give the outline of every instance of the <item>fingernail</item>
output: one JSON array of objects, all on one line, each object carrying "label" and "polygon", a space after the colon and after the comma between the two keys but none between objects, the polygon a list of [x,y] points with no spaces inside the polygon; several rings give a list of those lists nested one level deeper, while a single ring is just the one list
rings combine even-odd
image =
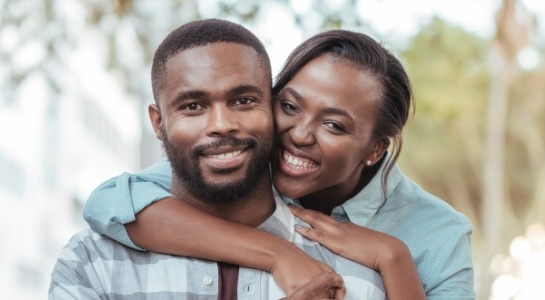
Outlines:
[{"label": "fingernail", "polygon": [[289,202],[286,204],[290,207],[294,206],[294,204],[290,202]]},{"label": "fingernail", "polygon": [[299,224],[295,224],[294,227],[295,229],[299,229],[303,227]]}]

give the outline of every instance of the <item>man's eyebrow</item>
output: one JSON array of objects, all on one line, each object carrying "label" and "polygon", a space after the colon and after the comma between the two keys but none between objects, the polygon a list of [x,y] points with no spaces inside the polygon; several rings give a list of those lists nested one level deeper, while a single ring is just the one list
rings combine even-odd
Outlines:
[{"label": "man's eyebrow", "polygon": [[180,102],[184,100],[191,99],[201,99],[205,97],[206,97],[207,93],[203,91],[197,90],[191,90],[187,91],[182,91],[177,95],[176,96],[170,105],[172,106],[176,106]]},{"label": "man's eyebrow", "polygon": [[235,96],[235,95],[239,95],[245,93],[254,93],[259,94],[257,95],[261,97],[264,95],[264,91],[260,88],[254,85],[240,85],[231,89],[228,93],[229,94]]}]

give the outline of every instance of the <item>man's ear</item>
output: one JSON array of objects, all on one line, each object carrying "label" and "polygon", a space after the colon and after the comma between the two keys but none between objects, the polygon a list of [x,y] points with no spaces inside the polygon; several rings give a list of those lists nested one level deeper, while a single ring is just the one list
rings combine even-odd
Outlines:
[{"label": "man's ear", "polygon": [[369,166],[373,165],[382,158],[384,154],[387,150],[390,145],[390,139],[387,137],[383,137],[376,141],[373,149],[365,158],[363,162],[364,165]]},{"label": "man's ear", "polygon": [[162,115],[160,110],[158,106],[157,105],[153,103],[148,106],[148,111],[151,123],[158,139],[163,140],[161,127],[162,125]]}]

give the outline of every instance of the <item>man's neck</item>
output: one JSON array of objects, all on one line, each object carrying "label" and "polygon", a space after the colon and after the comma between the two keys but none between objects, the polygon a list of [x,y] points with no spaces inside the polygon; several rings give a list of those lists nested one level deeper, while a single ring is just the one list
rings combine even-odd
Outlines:
[{"label": "man's neck", "polygon": [[274,213],[275,204],[270,177],[268,170],[250,192],[241,198],[226,202],[215,202],[203,199],[198,197],[189,191],[183,182],[174,174],[172,184],[171,191],[174,196],[193,205],[198,208],[220,218],[246,225],[256,227],[263,223],[269,217]]}]

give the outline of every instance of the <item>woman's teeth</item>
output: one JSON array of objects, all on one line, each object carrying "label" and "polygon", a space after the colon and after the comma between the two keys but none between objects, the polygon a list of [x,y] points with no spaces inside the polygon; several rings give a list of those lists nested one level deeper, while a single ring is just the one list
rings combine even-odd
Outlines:
[{"label": "woman's teeth", "polygon": [[316,167],[315,163],[309,160],[302,158],[297,157],[290,155],[287,151],[283,151],[283,159],[291,168],[298,169],[311,169]]},{"label": "woman's teeth", "polygon": [[216,155],[209,155],[209,157],[217,159],[227,159],[236,156],[242,152],[242,151],[239,150],[231,152],[225,153],[224,153]]}]

